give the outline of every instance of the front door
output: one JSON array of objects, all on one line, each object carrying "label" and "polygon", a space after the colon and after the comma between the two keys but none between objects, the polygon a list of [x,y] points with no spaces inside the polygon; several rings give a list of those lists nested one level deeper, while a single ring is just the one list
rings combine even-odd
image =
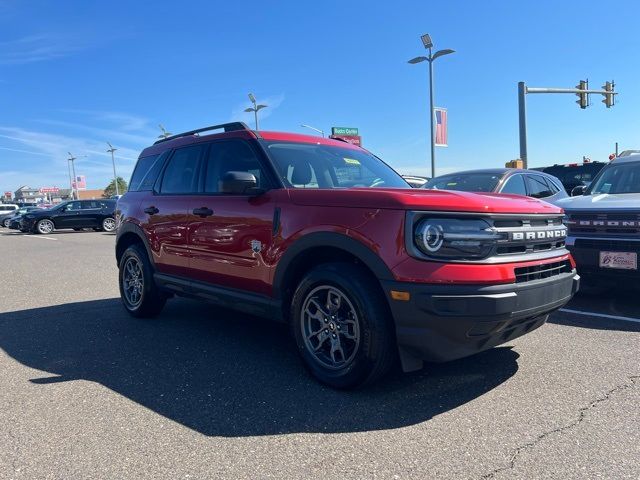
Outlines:
[{"label": "front door", "polygon": [[277,204],[278,189],[254,196],[219,193],[219,182],[225,173],[231,171],[240,171],[252,173],[258,181],[258,187],[267,190],[272,186],[257,152],[249,142],[239,139],[229,139],[211,143],[202,174],[204,192],[192,198],[190,206],[191,218],[189,229],[192,277],[197,280],[224,287],[243,290],[261,294],[269,294],[271,290],[269,281],[271,266],[268,254],[273,238],[274,215]]},{"label": "front door", "polygon": [[60,229],[75,228],[79,222],[82,206],[81,201],[72,201],[60,207],[52,217],[54,223],[56,228]]}]

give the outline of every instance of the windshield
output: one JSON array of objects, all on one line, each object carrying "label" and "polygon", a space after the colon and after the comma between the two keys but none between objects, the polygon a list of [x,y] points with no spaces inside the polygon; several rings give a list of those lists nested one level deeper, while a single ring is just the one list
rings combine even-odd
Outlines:
[{"label": "windshield", "polygon": [[501,179],[502,174],[494,173],[478,173],[470,172],[466,173],[447,175],[434,178],[428,181],[424,188],[430,189],[463,191],[472,192],[493,192]]},{"label": "windshield", "polygon": [[279,174],[286,186],[296,188],[352,188],[356,187],[397,188],[412,188],[394,170],[379,159],[366,151],[335,146],[316,144],[272,142],[267,144],[267,148]]},{"label": "windshield", "polygon": [[614,164],[604,169],[591,185],[589,189],[586,193],[587,195],[604,194],[613,194],[640,193],[640,162],[628,163]]}]

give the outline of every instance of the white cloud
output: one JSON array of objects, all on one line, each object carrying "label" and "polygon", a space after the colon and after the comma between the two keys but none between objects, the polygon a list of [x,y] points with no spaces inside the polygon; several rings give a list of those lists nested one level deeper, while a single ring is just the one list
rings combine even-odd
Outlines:
[{"label": "white cloud", "polygon": [[37,34],[2,42],[0,42],[0,64],[23,64],[50,60],[65,57],[85,48],[80,39],[69,35]]}]

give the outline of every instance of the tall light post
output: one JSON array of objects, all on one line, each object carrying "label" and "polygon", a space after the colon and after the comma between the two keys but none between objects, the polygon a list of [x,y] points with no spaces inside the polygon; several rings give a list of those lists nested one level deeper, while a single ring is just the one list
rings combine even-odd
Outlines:
[{"label": "tall light post", "polygon": [[301,128],[302,127],[308,128],[317,132],[321,134],[322,137],[326,136],[325,135],[324,131],[322,130],[306,124],[301,124]]},{"label": "tall light post", "polygon": [[116,195],[118,196],[120,195],[119,190],[118,181],[117,177],[115,164],[114,153],[117,149],[116,149],[108,142],[106,142],[109,147],[109,148],[106,153],[111,153],[113,169],[114,180],[115,186]]},{"label": "tall light post", "polygon": [[[75,168],[75,163],[74,163],[77,158],[72,155],[71,152],[68,152],[69,156],[68,160],[71,164],[72,172],[73,176],[73,180],[71,185],[72,189],[72,199],[76,200],[78,199],[77,188],[77,180]],[[75,184],[75,189],[74,187]]]},{"label": "tall light post", "polygon": [[267,107],[267,105],[263,104],[256,104],[256,100],[254,95],[251,93],[249,93],[248,96],[253,105],[253,107],[246,108],[244,111],[245,113],[254,112],[255,120],[255,126],[256,132],[259,128],[258,127],[258,111],[262,109]]},{"label": "tall light post", "polygon": [[456,52],[451,49],[444,49],[432,53],[433,45],[431,38],[429,34],[423,34],[421,38],[423,45],[428,51],[428,56],[421,56],[411,59],[408,63],[413,64],[417,64],[425,61],[429,61],[429,84],[430,88],[429,92],[430,102],[430,130],[431,152],[431,173],[432,177],[435,177],[435,144],[434,137],[435,133],[434,128],[434,103],[433,70],[433,63],[437,58]]},{"label": "tall light post", "polygon": [[158,137],[158,138],[165,139],[173,135],[173,134],[169,132],[164,128],[162,124],[159,124],[159,127],[161,131],[161,133]]}]

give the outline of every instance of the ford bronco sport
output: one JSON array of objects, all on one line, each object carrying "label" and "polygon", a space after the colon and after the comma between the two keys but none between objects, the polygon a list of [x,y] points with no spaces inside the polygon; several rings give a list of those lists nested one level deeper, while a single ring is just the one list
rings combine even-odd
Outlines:
[{"label": "ford bronco sport", "polygon": [[304,364],[318,380],[337,388],[349,388],[379,379],[398,357],[405,372],[420,369],[424,360],[440,362],[467,356],[523,335],[543,325],[551,312],[563,306],[577,290],[579,281],[572,258],[566,249],[562,210],[539,200],[519,196],[412,189],[393,169],[362,148],[335,140],[302,135],[251,130],[243,123],[230,123],[187,132],[161,140],[142,152],[132,176],[129,190],[118,202],[116,256],[122,302],[129,313],[137,318],[158,315],[169,296],[179,295],[212,301],[219,305],[289,323]]},{"label": "ford bronco sport", "polygon": [[636,287],[640,285],[640,272],[638,268],[638,256],[640,252],[640,153],[618,157],[602,169],[583,195],[562,200],[557,203],[565,209],[569,235],[567,241],[568,248],[574,256],[581,274],[592,283],[607,283],[614,282]]}]

